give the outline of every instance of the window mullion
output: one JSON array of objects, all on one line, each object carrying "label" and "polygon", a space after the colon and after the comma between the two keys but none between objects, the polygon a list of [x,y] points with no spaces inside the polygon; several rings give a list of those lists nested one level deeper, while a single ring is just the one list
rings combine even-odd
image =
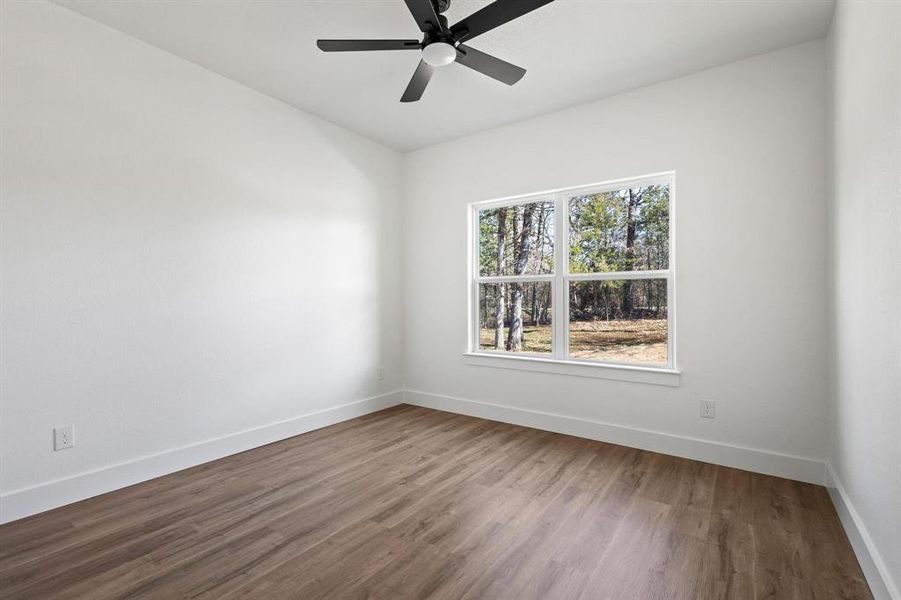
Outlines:
[{"label": "window mullion", "polygon": [[551,274],[545,275],[526,275],[494,276],[480,276],[476,278],[476,283],[481,284],[512,283],[534,283],[549,282],[555,279],[555,276]]},{"label": "window mullion", "polygon": [[572,281],[593,281],[618,280],[666,279],[669,275],[671,270],[655,270],[651,271],[630,271],[608,272],[582,273],[567,276]]},{"label": "window mullion", "polygon": [[568,217],[565,197],[561,194],[555,194],[554,198],[555,214],[555,261],[554,270],[555,276],[553,290],[554,297],[553,304],[553,353],[556,358],[561,359],[565,358],[568,353],[566,347],[566,328],[568,320],[567,309],[567,289],[568,255],[567,223]]},{"label": "window mullion", "polygon": [[479,210],[472,206],[469,214],[470,226],[470,250],[471,254],[469,268],[470,273],[469,280],[469,320],[468,346],[471,353],[480,350],[479,336],[480,332],[480,310],[479,286],[476,280],[479,274],[480,239]]}]

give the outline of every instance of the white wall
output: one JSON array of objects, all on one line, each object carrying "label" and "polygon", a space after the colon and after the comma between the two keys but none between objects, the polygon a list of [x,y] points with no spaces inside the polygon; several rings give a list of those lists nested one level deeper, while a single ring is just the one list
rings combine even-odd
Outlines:
[{"label": "white wall", "polygon": [[839,489],[838,508],[851,510],[852,520],[845,522],[854,543],[859,533],[864,547],[856,546],[876,597],[901,599],[901,431],[901,318],[898,311],[901,300],[901,35],[901,2],[839,2],[829,38],[832,85],[832,169],[831,246],[832,377],[829,460]]},{"label": "white wall", "polygon": [[[408,154],[405,166],[406,383],[413,401],[504,416],[515,413],[457,401],[472,400],[617,425],[627,428],[625,436],[599,424],[594,430],[609,437],[731,464],[760,460],[759,469],[821,482],[825,455],[826,189],[826,91],[824,42],[819,40]],[[676,284],[679,368],[683,371],[681,386],[675,388],[463,365],[466,342],[466,206],[470,202],[670,170],[676,170]],[[777,455],[734,456],[723,446],[706,446],[679,436],[762,450]],[[698,402],[702,397],[719,401],[716,420],[700,420]],[[561,423],[560,419],[518,413],[527,422]],[[664,438],[638,429],[670,434]]]},{"label": "white wall", "polygon": [[[265,441],[304,428],[306,421],[226,442],[209,451],[184,447],[375,396],[401,387],[401,255],[398,228],[400,155],[49,2],[3,2],[2,7],[2,394],[0,434],[2,518],[7,519]],[[51,427],[74,423],[76,448],[51,452]],[[181,448],[177,459],[153,458],[104,476],[110,466]],[[48,482],[98,470],[72,485],[41,490]],[[386,369],[385,380],[376,381],[376,367]]]}]

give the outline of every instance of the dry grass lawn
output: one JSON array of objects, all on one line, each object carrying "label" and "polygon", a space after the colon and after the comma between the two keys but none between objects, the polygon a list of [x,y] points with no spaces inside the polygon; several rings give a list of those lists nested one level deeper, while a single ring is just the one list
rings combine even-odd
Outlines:
[{"label": "dry grass lawn", "polygon": [[[638,319],[634,320],[592,321],[571,322],[570,327],[570,356],[574,358],[621,362],[649,364],[665,364],[667,360],[667,321],[663,319]],[[524,326],[524,352],[544,354],[550,354],[552,350],[552,327],[548,325]],[[494,329],[481,329],[480,334],[480,349],[494,351]]]}]

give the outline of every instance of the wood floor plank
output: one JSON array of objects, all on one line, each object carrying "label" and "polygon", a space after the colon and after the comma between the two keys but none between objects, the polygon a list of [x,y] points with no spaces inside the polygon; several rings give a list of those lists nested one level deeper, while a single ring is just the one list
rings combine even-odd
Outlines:
[{"label": "wood floor plank", "polygon": [[682,599],[823,599],[865,600],[872,597],[825,488],[675,457],[460,415],[403,405],[261,447],[0,527],[0,599],[110,598],[417,599]]}]

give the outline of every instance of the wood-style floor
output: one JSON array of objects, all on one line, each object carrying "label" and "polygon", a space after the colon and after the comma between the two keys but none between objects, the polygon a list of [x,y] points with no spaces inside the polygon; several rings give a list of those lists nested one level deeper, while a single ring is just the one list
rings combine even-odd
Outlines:
[{"label": "wood-style floor", "polygon": [[177,598],[341,599],[345,598],[631,599],[871,598],[825,488],[629,448],[411,406],[400,406],[233,456],[0,527],[0,598]]}]

